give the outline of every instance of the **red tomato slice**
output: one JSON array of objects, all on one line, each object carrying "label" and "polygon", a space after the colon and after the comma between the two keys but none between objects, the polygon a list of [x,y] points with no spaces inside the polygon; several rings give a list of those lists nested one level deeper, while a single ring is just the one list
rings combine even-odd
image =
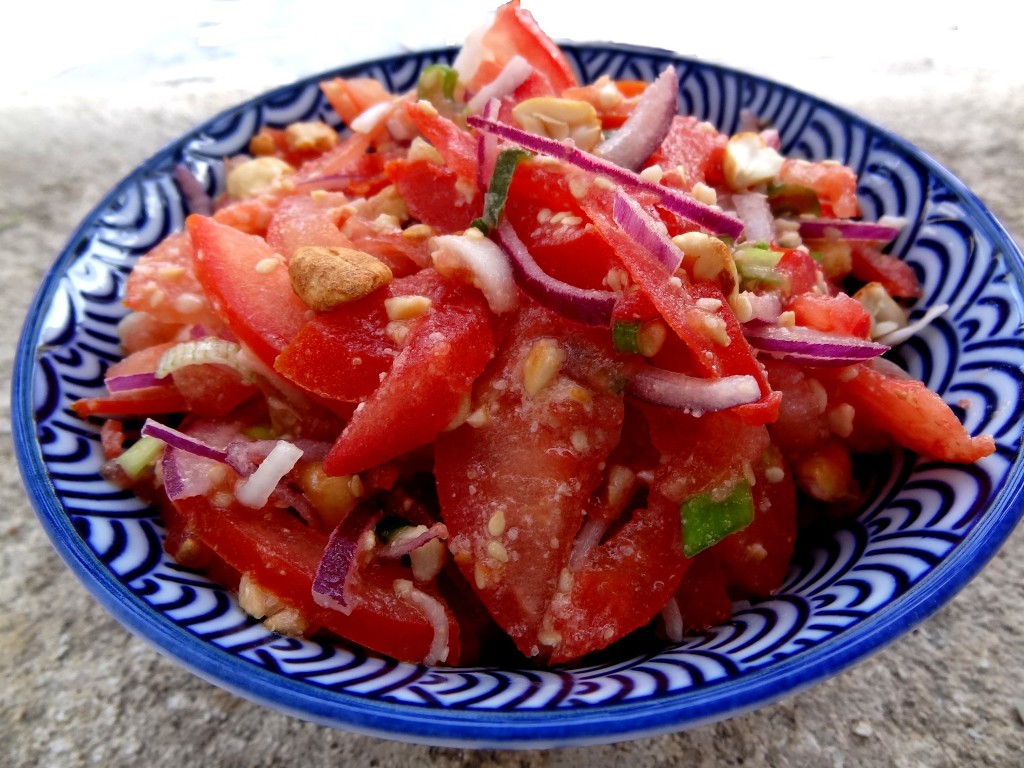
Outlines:
[{"label": "red tomato slice", "polygon": [[[257,584],[297,610],[310,623],[310,632],[321,627],[341,637],[402,661],[419,662],[427,655],[434,635],[432,627],[419,610],[396,596],[392,584],[397,579],[411,579],[411,571],[396,561],[376,561],[360,573],[358,591],[352,613],[348,615],[322,607],[312,600],[312,583],[328,540],[326,534],[313,530],[285,511],[270,507],[257,511],[234,504],[227,507],[215,507],[203,496],[177,500],[173,504],[176,515],[169,520],[176,542],[195,537],[234,571],[248,574]],[[449,661],[456,662],[460,657],[458,624],[449,609]],[[429,586],[417,585],[443,604],[443,598]]]},{"label": "red tomato slice", "polygon": [[[636,80],[613,81],[602,77],[598,82],[582,86],[568,88],[561,94],[563,98],[585,101],[595,108],[601,120],[602,128],[607,130],[619,128],[631,114],[643,92],[647,89],[648,82]],[[608,95],[608,88],[614,89],[610,99]],[[618,97],[613,94],[617,91]]]},{"label": "red tomato slice", "polygon": [[[622,398],[587,383],[600,357],[608,359],[593,331],[564,320],[534,306],[523,310],[512,326],[489,373],[478,382],[473,407],[486,418],[483,425],[465,424],[453,432],[440,433],[435,444],[435,472],[443,519],[450,531],[449,546],[459,567],[500,626],[510,635],[520,650],[529,657],[546,656],[559,642],[554,633],[539,635],[546,610],[559,585],[559,577],[567,563],[588,499],[601,478],[601,467],[618,440],[623,414]],[[541,350],[557,344],[569,354],[564,367],[531,395],[524,386],[524,367],[535,344],[543,340]]]},{"label": "red tomato slice", "polygon": [[405,102],[404,106],[406,113],[422,134],[444,158],[445,166],[453,170],[460,179],[466,182],[476,183],[478,162],[476,140],[470,133],[439,113],[432,106],[425,102]]},{"label": "red tomato slice", "polygon": [[482,211],[480,196],[475,183],[463,182],[455,172],[443,166],[425,159],[417,160],[396,160],[387,165],[388,178],[394,183],[412,215],[421,222],[447,233],[463,231]]},{"label": "red tomato slice", "polygon": [[825,332],[842,334],[867,339],[870,335],[871,317],[858,300],[842,293],[832,296],[813,293],[805,293],[795,297],[785,307],[794,313],[797,324]]},{"label": "red tomato slice", "polygon": [[665,183],[690,191],[696,183],[705,183],[716,188],[724,183],[723,160],[728,137],[720,133],[708,124],[702,122],[691,116],[675,116],[666,137],[659,148],[654,152],[645,165],[659,164],[666,173]]},{"label": "red tomato slice", "polygon": [[175,388],[179,391],[186,402],[190,413],[196,416],[211,417],[225,416],[243,402],[257,393],[258,389],[253,385],[244,383],[237,372],[219,365],[203,364],[181,368],[171,374]]},{"label": "red tomato slice", "polygon": [[[583,288],[607,289],[606,278],[610,269],[619,265],[614,252],[592,227],[585,226],[586,216],[576,197],[572,194],[567,176],[558,170],[533,162],[520,162],[513,177],[504,214],[542,270],[555,279]],[[552,223],[552,216],[557,214],[558,218]]]},{"label": "red tomato slice", "polygon": [[852,218],[859,215],[859,206],[856,194],[857,179],[853,170],[847,166],[828,161],[816,162],[794,159],[785,159],[779,173],[780,183],[812,188],[815,191],[821,204],[821,217]]},{"label": "red tomato slice", "polygon": [[79,417],[84,418],[91,416],[140,416],[152,414],[175,413],[185,412],[188,408],[187,403],[174,387],[168,386],[142,388],[126,392],[78,400],[70,406]]},{"label": "red tomato slice", "polygon": [[813,291],[822,279],[817,262],[806,252],[796,249],[785,249],[775,268],[784,278],[783,293],[787,296],[793,296]]},{"label": "red tomato slice", "polygon": [[145,312],[166,323],[190,325],[197,324],[212,330],[218,328],[221,324],[205,295],[195,273],[192,244],[187,233],[181,232],[170,235],[139,260],[127,278],[125,304],[134,311]]},{"label": "red tomato slice", "polygon": [[268,366],[273,366],[274,360],[307,321],[308,308],[293,292],[285,263],[262,238],[245,234],[206,217],[191,215],[185,223],[195,248],[197,276],[218,313],[237,338]]},{"label": "red tomato slice", "polygon": [[345,78],[337,77],[320,83],[320,88],[337,114],[347,124],[351,124],[354,119],[371,106],[390,100],[392,96],[379,80],[367,77],[359,78]]},{"label": "red tomato slice", "polygon": [[[555,93],[560,93],[567,88],[578,84],[572,68],[565,56],[558,47],[538,25],[532,14],[520,7],[519,0],[513,0],[498,8],[494,22],[483,36],[482,49],[501,68],[516,55],[521,56],[546,77]],[[469,83],[470,90],[476,91],[490,80],[482,67]]]},{"label": "red tomato slice", "polygon": [[626,524],[605,542],[594,547],[580,566],[571,572],[571,586],[567,592],[560,587],[544,620],[560,639],[550,658],[551,663],[567,662],[603,648],[649,622],[662,608],[678,586],[690,563],[684,559],[678,506],[654,495],[646,509],[637,510]]},{"label": "red tomato slice", "polygon": [[885,375],[870,364],[862,363],[852,367],[857,374],[848,378],[849,369],[843,369],[843,373],[824,371],[819,375],[833,384],[837,402],[849,402],[855,409],[854,423],[862,421],[889,434],[899,444],[918,453],[944,461],[971,463],[994,452],[995,446],[992,436],[972,437],[940,395],[929,390],[922,381]]},{"label": "red tomato slice", "polygon": [[863,242],[851,241],[852,274],[859,280],[865,282],[879,281],[891,296],[903,298],[916,298],[922,293],[915,270],[907,263],[892,255],[881,252],[877,247]]},{"label": "red tomato slice", "polygon": [[425,270],[406,280],[409,285],[418,285],[417,293],[432,299],[433,307],[413,324],[406,346],[402,347],[388,372],[370,397],[361,404],[325,459],[324,469],[330,476],[356,473],[390,460],[428,443],[453,420],[475,381],[494,354],[494,341],[490,325],[490,313],[486,303],[477,290],[461,284],[447,282],[432,270]]},{"label": "red tomato slice", "polygon": [[296,195],[285,198],[277,208],[268,226],[266,240],[268,245],[287,260],[301,247],[353,247],[352,243],[337,227],[337,208],[347,202],[346,196],[340,193],[324,193],[317,195]]},{"label": "red tomato slice", "polygon": [[732,602],[727,589],[726,578],[721,568],[712,555],[712,549],[696,555],[682,580],[675,596],[682,617],[684,628],[688,631],[700,631],[728,621],[732,612]]}]

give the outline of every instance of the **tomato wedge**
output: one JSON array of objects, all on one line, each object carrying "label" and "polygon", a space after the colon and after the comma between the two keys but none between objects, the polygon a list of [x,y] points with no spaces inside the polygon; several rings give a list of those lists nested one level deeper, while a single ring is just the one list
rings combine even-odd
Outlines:
[{"label": "tomato wedge", "polygon": [[207,217],[191,215],[185,223],[195,248],[197,276],[219,315],[239,340],[268,366],[273,366],[274,360],[307,321],[308,308],[293,292],[287,268],[283,260],[262,238],[241,232]]}]

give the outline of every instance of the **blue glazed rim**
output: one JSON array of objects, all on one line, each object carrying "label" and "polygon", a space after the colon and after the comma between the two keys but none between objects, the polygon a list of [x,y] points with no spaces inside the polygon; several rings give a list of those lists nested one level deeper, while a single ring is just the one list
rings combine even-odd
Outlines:
[{"label": "blue glazed rim", "polygon": [[[36,436],[32,394],[37,348],[45,313],[37,311],[27,317],[17,348],[11,403],[14,445],[23,480],[40,522],[60,556],[98,602],[130,630],[198,676],[253,701],[314,722],[380,737],[446,746],[529,748],[600,743],[660,734],[731,717],[794,694],[850,666],[911,630],[959,592],[996,553],[1024,515],[1024,464],[1018,451],[1003,488],[967,535],[944,560],[912,588],[842,634],[798,655],[732,679],[656,699],[605,704],[585,708],[535,712],[483,711],[421,707],[364,698],[292,680],[246,662],[194,636],[147,605],[105,567],[73,527],[48,476]],[[675,61],[773,87],[830,110],[846,121],[863,125],[946,184],[977,222],[979,232],[997,246],[1018,286],[1024,286],[1024,257],[1004,226],[959,179],[921,150],[892,133],[830,103],[759,76],[682,57],[660,49],[599,43],[565,45],[570,52],[603,51]],[[121,181],[91,211],[73,233],[33,298],[32,307],[47,307],[52,302],[61,279],[76,256],[74,248],[112,202],[138,178],[173,159],[182,145],[220,122],[299,87],[336,75],[349,76],[367,67],[403,58],[401,53],[321,73],[275,89],[221,112],[162,148]],[[425,56],[451,56],[452,47],[418,52]]]}]

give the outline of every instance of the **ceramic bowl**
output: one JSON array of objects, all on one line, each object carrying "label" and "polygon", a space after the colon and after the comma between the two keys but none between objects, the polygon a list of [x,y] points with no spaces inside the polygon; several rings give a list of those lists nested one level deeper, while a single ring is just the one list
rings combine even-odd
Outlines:
[{"label": "ceramic bowl", "polygon": [[337,123],[316,82],[334,74],[378,77],[392,92],[409,89],[424,65],[452,60],[450,49],[395,56],[320,75],[267,93],[217,116],[161,150],[117,185],[83,221],[45,278],[27,318],[17,355],[12,406],[17,452],[27,490],[57,551],[100,603],[129,628],[197,674],[242,696],[319,723],[414,742],[454,746],[534,747],[607,742],[683,729],[759,707],[833,675],[911,629],[952,597],[990,559],[1020,518],[1024,334],[1021,330],[1024,260],[1009,234],[969,190],[939,164],[898,137],[826,102],[764,79],[653,50],[607,45],[574,45],[565,48],[580,76],[651,79],[667,64],[679,70],[681,111],[709,120],[727,133],[739,129],[743,109],[777,126],[785,154],[813,159],[839,159],[859,172],[861,205],[867,219],[890,213],[910,222],[891,250],[914,267],[924,288],[921,306],[948,303],[949,312],[894,352],[894,358],[953,405],[972,433],[994,434],[998,450],[973,466],[951,466],[900,453],[880,473],[872,498],[856,518],[835,525],[828,534],[803,542],[784,585],[771,600],[736,604],[732,621],[667,648],[611,662],[569,669],[490,668],[433,669],[379,657],[359,649],[276,636],[241,612],[232,594],[167,558],[161,547],[163,531],[156,509],[101,479],[98,425],[76,419],[69,403],[102,391],[104,370],[120,356],[115,326],[126,311],[119,300],[134,260],[183,223],[188,208],[170,174],[177,164],[185,163],[213,195],[224,188],[223,158],[243,151],[259,127],[320,118]]}]

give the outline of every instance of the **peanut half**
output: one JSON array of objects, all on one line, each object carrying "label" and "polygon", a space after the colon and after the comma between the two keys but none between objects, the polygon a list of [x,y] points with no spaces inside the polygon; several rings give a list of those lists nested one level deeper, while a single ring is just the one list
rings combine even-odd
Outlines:
[{"label": "peanut half", "polygon": [[362,251],[341,247],[304,247],[297,250],[289,263],[289,274],[293,289],[306,305],[318,312],[324,312],[367,295],[388,284],[392,279],[392,273],[389,267],[373,256]]}]

